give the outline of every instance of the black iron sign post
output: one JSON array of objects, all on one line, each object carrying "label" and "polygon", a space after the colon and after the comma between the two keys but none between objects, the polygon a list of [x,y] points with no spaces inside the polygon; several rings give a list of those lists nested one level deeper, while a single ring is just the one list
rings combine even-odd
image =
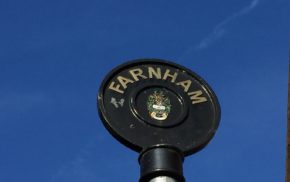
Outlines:
[{"label": "black iron sign post", "polygon": [[115,138],[128,147],[140,153],[139,162],[141,170],[140,182],[185,182],[182,166],[184,156],[192,154],[204,148],[214,135],[219,124],[220,116],[220,109],[218,101],[212,90],[206,82],[200,77],[188,69],[174,63],[157,59],[141,59],[126,63],[116,68],[109,73],[102,83],[98,95],[98,103],[99,113],[104,125]]}]

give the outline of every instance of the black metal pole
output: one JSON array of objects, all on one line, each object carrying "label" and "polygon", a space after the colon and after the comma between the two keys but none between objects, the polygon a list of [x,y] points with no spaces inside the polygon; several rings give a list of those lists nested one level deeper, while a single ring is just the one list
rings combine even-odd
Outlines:
[{"label": "black metal pole", "polygon": [[183,168],[182,166],[184,157],[183,156],[182,152],[177,149],[173,148],[165,147],[155,147],[144,151],[140,154],[139,161],[141,171],[141,176],[139,182],[184,182],[185,180],[183,174]]}]

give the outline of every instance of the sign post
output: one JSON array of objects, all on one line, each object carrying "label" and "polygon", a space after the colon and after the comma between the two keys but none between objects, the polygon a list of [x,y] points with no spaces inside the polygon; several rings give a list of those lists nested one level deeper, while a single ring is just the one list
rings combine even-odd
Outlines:
[{"label": "sign post", "polygon": [[287,135],[287,146],[286,167],[286,182],[290,182],[290,74],[289,72],[288,79],[288,114],[287,121],[288,119],[287,126],[288,124]]},{"label": "sign post", "polygon": [[183,170],[182,166],[184,157],[199,151],[207,145],[214,135],[218,127],[220,119],[220,109],[218,101],[214,93],[207,83],[195,73],[186,68],[171,62],[157,59],[140,59],[123,64],[112,70],[102,82],[98,95],[98,105],[99,113],[104,125],[115,138],[128,147],[140,153],[139,162],[141,171],[140,182],[184,182]]}]

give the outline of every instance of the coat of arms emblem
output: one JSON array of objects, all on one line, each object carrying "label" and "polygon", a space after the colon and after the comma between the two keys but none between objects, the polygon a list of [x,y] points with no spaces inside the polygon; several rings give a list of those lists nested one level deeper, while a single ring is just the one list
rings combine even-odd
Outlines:
[{"label": "coat of arms emblem", "polygon": [[165,120],[168,116],[170,112],[171,108],[170,99],[164,95],[163,91],[159,90],[155,90],[151,95],[149,95],[147,102],[147,108],[149,112],[149,114],[153,119],[160,120]]}]

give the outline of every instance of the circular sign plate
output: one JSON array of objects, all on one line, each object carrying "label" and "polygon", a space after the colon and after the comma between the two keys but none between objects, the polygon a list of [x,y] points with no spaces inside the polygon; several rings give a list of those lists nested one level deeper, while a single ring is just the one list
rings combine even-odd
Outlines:
[{"label": "circular sign plate", "polygon": [[169,146],[178,148],[186,155],[196,152],[204,147],[212,138],[218,126],[220,118],[220,109],[218,101],[214,93],[205,81],[196,74],[189,70],[181,66],[171,62],[157,59],[140,59],[123,64],[111,71],[104,80],[101,85],[98,95],[98,103],[99,113],[104,124],[111,134],[121,142],[132,149],[139,152],[150,147],[157,146]]}]

